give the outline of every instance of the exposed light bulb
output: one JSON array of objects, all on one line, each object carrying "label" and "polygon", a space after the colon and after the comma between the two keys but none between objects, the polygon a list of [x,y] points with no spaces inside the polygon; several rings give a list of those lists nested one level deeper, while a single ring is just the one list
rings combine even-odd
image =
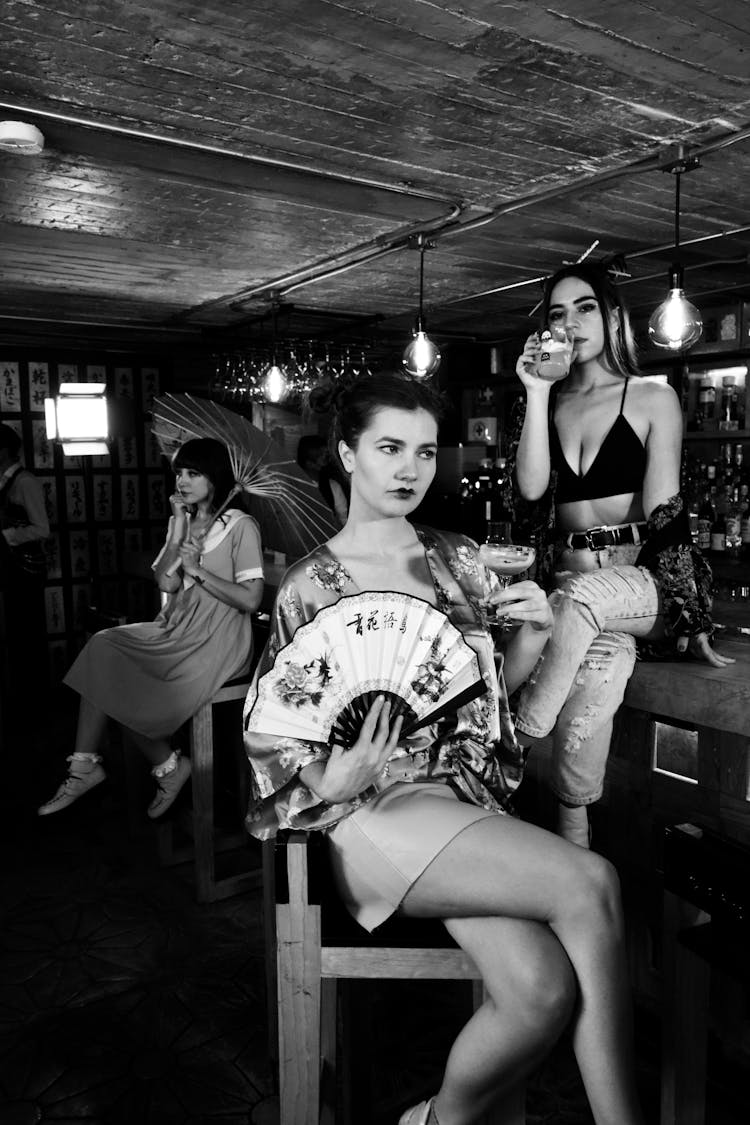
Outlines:
[{"label": "exposed light bulb", "polygon": [[43,151],[45,140],[40,130],[30,123],[15,121],[1,121],[0,126],[0,149],[18,155],[37,155]]},{"label": "exposed light bulb", "polygon": [[266,401],[272,403],[278,403],[283,399],[287,391],[287,380],[285,374],[274,360],[268,369],[265,374],[262,381],[262,390]]},{"label": "exposed light bulb", "polygon": [[438,370],[441,360],[441,353],[436,344],[426,335],[419,321],[411,341],[404,350],[402,357],[402,362],[408,374],[417,378],[426,378],[431,376]]},{"label": "exposed light bulb", "polygon": [[673,266],[669,275],[670,290],[668,296],[651,315],[648,326],[648,334],[652,345],[661,348],[668,348],[675,351],[689,349],[700,339],[703,327],[701,315],[697,308],[686,298],[682,284],[682,269],[678,266]]}]

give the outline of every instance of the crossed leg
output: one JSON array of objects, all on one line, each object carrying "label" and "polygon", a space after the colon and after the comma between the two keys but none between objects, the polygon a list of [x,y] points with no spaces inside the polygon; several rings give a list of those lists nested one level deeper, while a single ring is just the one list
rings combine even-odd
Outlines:
[{"label": "crossed leg", "polygon": [[[550,1051],[571,1018],[577,994],[575,976],[560,943],[547,925],[511,918],[477,917],[446,920],[445,926],[454,938],[471,956],[481,971],[488,998],[455,1040],[446,1065],[444,1079],[436,1100],[439,1121],[448,1123],[474,1120],[492,1105],[496,1113],[493,1119],[506,1125],[522,1125],[525,1120],[525,1079]],[[472,1116],[464,1115],[468,1106]]]},{"label": "crossed leg", "polygon": [[[518,1084],[560,1035],[571,1006],[571,967],[579,990],[573,1029],[574,1049],[596,1125],[643,1125],[632,1072],[632,1043],[623,922],[617,877],[611,865],[599,856],[576,847],[539,828],[503,815],[482,820],[465,829],[435,858],[407,893],[401,908],[406,915],[443,918],[458,942],[479,962],[490,998],[465,1026],[452,1049],[435,1106],[441,1125],[470,1125],[499,1096],[505,1099],[509,1115],[518,1103]],[[508,1125],[523,1118],[508,1116]]]}]

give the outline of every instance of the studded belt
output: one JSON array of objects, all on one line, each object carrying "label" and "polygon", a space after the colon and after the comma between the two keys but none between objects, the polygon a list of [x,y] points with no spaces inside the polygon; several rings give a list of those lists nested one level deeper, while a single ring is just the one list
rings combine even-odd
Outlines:
[{"label": "studded belt", "polygon": [[606,547],[629,544],[637,545],[645,541],[648,526],[645,522],[620,525],[594,527],[582,532],[574,532],[567,535],[564,539],[565,545],[572,549],[588,549],[594,551],[602,549]]}]

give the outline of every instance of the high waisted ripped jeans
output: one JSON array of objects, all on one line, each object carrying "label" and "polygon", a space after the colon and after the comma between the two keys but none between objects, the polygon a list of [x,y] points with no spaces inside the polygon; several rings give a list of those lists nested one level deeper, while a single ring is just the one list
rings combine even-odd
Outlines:
[{"label": "high waisted ripped jeans", "polygon": [[595,552],[569,552],[570,563],[575,566],[577,556],[588,556],[583,562],[590,565],[594,554],[598,569],[582,573],[568,570],[557,573],[558,588],[548,597],[554,618],[552,634],[521,696],[516,722],[517,730],[533,737],[544,737],[554,729],[551,786],[559,801],[569,805],[585,805],[598,801],[602,792],[614,718],[635,663],[635,639],[663,637],[663,619],[658,587],[649,570],[631,565],[641,548],[627,545]]}]

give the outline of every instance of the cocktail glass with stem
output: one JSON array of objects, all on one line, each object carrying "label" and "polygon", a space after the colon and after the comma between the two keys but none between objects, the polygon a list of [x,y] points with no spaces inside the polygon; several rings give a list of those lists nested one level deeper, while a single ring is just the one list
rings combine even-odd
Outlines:
[{"label": "cocktail glass with stem", "polygon": [[[480,545],[479,552],[480,561],[497,575],[501,587],[505,588],[529,569],[535,560],[535,549],[529,545],[516,544],[511,541],[510,523],[491,521],[488,525],[488,534],[485,542]],[[505,616],[501,615],[493,618],[488,616],[487,624],[495,639],[510,624]]]}]

